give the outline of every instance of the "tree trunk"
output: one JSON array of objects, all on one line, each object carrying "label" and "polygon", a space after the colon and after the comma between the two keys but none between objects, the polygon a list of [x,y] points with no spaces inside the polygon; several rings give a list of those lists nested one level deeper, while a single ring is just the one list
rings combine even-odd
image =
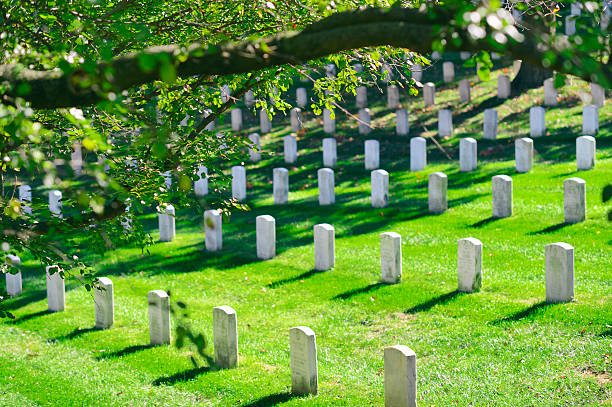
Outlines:
[{"label": "tree trunk", "polygon": [[517,74],[511,82],[511,91],[513,95],[519,95],[525,91],[531,89],[543,86],[544,80],[552,77],[552,71],[527,63],[523,61]]}]

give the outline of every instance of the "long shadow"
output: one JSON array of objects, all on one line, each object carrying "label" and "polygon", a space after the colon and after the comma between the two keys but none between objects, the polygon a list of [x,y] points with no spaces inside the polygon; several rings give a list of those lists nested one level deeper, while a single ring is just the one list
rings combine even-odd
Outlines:
[{"label": "long shadow", "polygon": [[612,337],[612,328],[610,328],[600,333],[599,336],[610,337]]},{"label": "long shadow", "polygon": [[25,321],[43,316],[45,315],[52,314],[53,312],[47,309],[45,310],[40,311],[33,313],[27,314],[17,319],[9,321],[8,323],[11,324],[18,324]]},{"label": "long shadow", "polygon": [[163,376],[154,380],[151,384],[154,386],[168,385],[172,385],[178,382],[188,381],[193,379],[201,374],[206,373],[212,370],[209,366],[194,368],[177,373],[171,376]]},{"label": "long shadow", "polygon": [[324,273],[329,270],[320,270],[312,269],[308,271],[293,277],[291,277],[276,281],[269,284],[268,283],[268,287],[272,288],[276,288],[286,284],[294,282],[311,277],[315,275]]},{"label": "long shadow", "polygon": [[18,297],[11,298],[6,301],[7,308],[11,310],[15,310],[30,304],[36,302],[40,301],[46,298],[46,290],[38,290],[32,292],[24,293]]},{"label": "long shadow", "polygon": [[286,402],[297,396],[285,392],[283,393],[277,393],[266,396],[257,400],[241,406],[242,407],[269,407],[278,405],[278,404]]},{"label": "long shadow", "polygon": [[100,360],[112,358],[117,358],[134,353],[148,349],[153,348],[153,345],[132,345],[114,352],[104,353],[100,354],[96,359]]},{"label": "long shadow", "polygon": [[469,226],[475,228],[479,228],[484,226],[495,221],[501,219],[496,217],[491,216],[491,217],[481,220]]},{"label": "long shadow", "polygon": [[100,330],[100,329],[93,327],[89,327],[91,328],[77,328],[75,329],[70,333],[66,335],[54,338],[53,340],[55,341],[70,340],[88,333]]},{"label": "long shadow", "polygon": [[571,224],[564,222],[562,222],[557,224],[549,226],[543,229],[529,233],[529,235],[533,235],[546,234],[554,232],[563,228]]},{"label": "long shadow", "polygon": [[522,320],[531,316],[536,313],[541,309],[545,308],[552,305],[544,301],[540,301],[525,309],[514,314],[496,320],[491,323],[494,324],[498,324],[504,322],[514,322]]},{"label": "long shadow", "polygon": [[404,313],[411,314],[428,311],[435,306],[445,304],[453,300],[457,297],[465,293],[456,290],[446,294],[433,298],[421,304],[419,304],[411,308],[407,309]]},{"label": "long shadow", "polygon": [[359,288],[348,291],[344,293],[339,294],[333,297],[332,299],[347,299],[359,294],[370,292],[375,290],[387,284],[385,284],[381,282],[377,282],[364,287]]}]

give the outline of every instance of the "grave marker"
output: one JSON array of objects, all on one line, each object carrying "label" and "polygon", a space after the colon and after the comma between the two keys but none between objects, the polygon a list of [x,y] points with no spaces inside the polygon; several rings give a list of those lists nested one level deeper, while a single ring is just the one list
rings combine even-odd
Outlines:
[{"label": "grave marker", "polygon": [[284,159],[285,163],[296,163],[298,155],[297,142],[297,138],[295,134],[291,134],[284,137],[283,141],[284,149]]},{"label": "grave marker", "polygon": [[464,103],[469,102],[470,102],[471,98],[471,85],[469,80],[467,79],[463,79],[459,81],[459,88],[460,102]]},{"label": "grave marker", "polygon": [[401,282],[402,272],[401,234],[393,232],[385,232],[380,235],[381,253],[381,282],[389,284],[395,284]]},{"label": "grave marker", "polygon": [[228,369],[234,368],[238,366],[238,344],[237,321],[237,315],[235,310],[228,306],[219,306],[213,308],[213,336],[215,361],[215,365],[221,368]]},{"label": "grave marker", "polygon": [[463,292],[474,292],[480,290],[482,283],[482,244],[478,239],[472,238],[466,238],[458,240],[458,261],[457,265],[458,277],[458,291]]},{"label": "grave marker", "polygon": [[46,266],[46,287],[48,303],[48,310],[54,312],[60,312],[65,310],[65,282],[63,277],[61,276],[61,272],[58,266]]},{"label": "grave marker", "polygon": [[506,99],[510,97],[511,93],[510,78],[506,75],[501,75],[498,77],[497,96],[498,98],[502,99]]},{"label": "grave marker", "polygon": [[422,171],[425,167],[427,163],[427,154],[426,139],[422,137],[413,137],[410,141],[410,171],[414,172],[417,171]]},{"label": "grave marker", "polygon": [[246,183],[246,172],[245,167],[241,166],[234,166],[231,168],[232,178],[232,197],[239,202],[243,202],[247,198]]},{"label": "grave marker", "polygon": [[594,105],[584,105],[583,108],[582,134],[585,135],[596,136],[599,130],[599,114],[598,107]]},{"label": "grave marker", "polygon": [[389,175],[387,171],[380,169],[371,172],[371,199],[372,207],[377,208],[382,208],[387,206],[389,201]]},{"label": "grave marker", "polygon": [[302,130],[303,120],[302,112],[300,108],[295,107],[291,109],[290,114],[291,131],[296,133]]},{"label": "grave marker", "polygon": [[328,134],[334,134],[336,130],[335,127],[335,119],[332,119],[332,111],[329,109],[324,109],[323,112],[323,124],[324,132]]},{"label": "grave marker", "polygon": [[448,61],[443,63],[442,67],[443,73],[443,81],[446,83],[451,83],[454,81],[455,75],[454,66],[453,62]]},{"label": "grave marker", "polygon": [[532,138],[538,137],[545,136],[546,131],[545,114],[545,110],[542,106],[538,106],[530,108],[530,134]]},{"label": "grave marker", "polygon": [[162,290],[153,290],[148,293],[149,326],[150,340],[150,345],[161,345],[170,344],[170,312],[169,297],[167,293]]},{"label": "grave marker", "polygon": [[296,93],[296,98],[297,106],[301,108],[302,108],[306,107],[307,103],[307,92],[305,88],[297,88]]},{"label": "grave marker", "polygon": [[373,170],[379,168],[380,163],[379,162],[379,150],[380,152],[379,143],[377,140],[365,140],[365,170]]},{"label": "grave marker", "polygon": [[95,320],[95,329],[109,329],[114,323],[114,307],[113,284],[109,278],[105,277],[98,277],[98,287],[94,287]]},{"label": "grave marker", "polygon": [[175,209],[173,205],[167,204],[162,204],[158,209],[158,223],[160,238],[159,242],[171,242],[175,237],[176,232],[175,225]]},{"label": "grave marker", "polygon": [[409,135],[409,121],[408,112],[404,109],[398,109],[396,112],[396,135]]},{"label": "grave marker", "polygon": [[249,158],[251,162],[259,162],[261,159],[261,146],[260,135],[256,133],[253,133],[248,135],[248,139],[251,141],[252,145],[249,149]]},{"label": "grave marker", "polygon": [[506,175],[498,175],[492,177],[492,207],[493,217],[498,218],[511,217],[513,210],[513,183],[512,178]]},{"label": "grave marker", "polygon": [[288,170],[284,168],[274,168],[273,173],[273,190],[274,204],[276,205],[287,204],[288,202],[289,185]]},{"label": "grave marker", "polygon": [[435,105],[435,85],[431,82],[429,82],[424,84],[423,89],[424,100],[425,106]]},{"label": "grave marker", "polygon": [[317,171],[318,176],[319,203],[322,206],[331,205],[335,203],[334,184],[334,173],[332,169],[328,168],[322,168]]},{"label": "grave marker", "polygon": [[365,109],[360,109],[358,113],[358,126],[359,134],[363,135],[367,135],[371,132],[370,119],[370,110],[367,108],[363,108]]},{"label": "grave marker", "polygon": [[460,172],[468,172],[473,171],[477,169],[477,141],[472,138],[465,138],[460,140]]},{"label": "grave marker", "polygon": [[574,177],[565,180],[563,184],[564,192],[564,219],[565,223],[573,224],[581,222],[586,219],[586,182],[580,178]]},{"label": "grave marker", "polygon": [[602,107],[604,105],[605,101],[605,91],[603,87],[595,83],[591,83],[590,85],[592,101],[592,104],[598,107]]},{"label": "grave marker", "polygon": [[256,217],[256,236],[257,256],[259,259],[266,260],[273,258],[276,254],[276,244],[275,219],[269,215],[261,215]]},{"label": "grave marker", "polygon": [[452,118],[452,114],[451,110],[447,109],[441,109],[438,113],[438,131],[440,137],[448,137],[452,136],[453,130]]},{"label": "grave marker", "polygon": [[359,108],[365,108],[367,105],[367,88],[364,86],[360,86],[356,88],[356,107]]},{"label": "grave marker", "polygon": [[533,166],[533,159],[534,153],[533,140],[529,138],[520,138],[515,140],[515,163],[516,171],[520,173],[525,173],[530,171]]},{"label": "grave marker", "polygon": [[396,85],[392,85],[387,88],[387,107],[391,109],[395,109],[399,108],[399,89]]},{"label": "grave marker", "polygon": [[61,218],[63,217],[62,212],[62,192],[58,190],[51,190],[49,193],[49,209],[52,215],[52,216]]},{"label": "grave marker", "polygon": [[6,274],[6,290],[8,295],[12,297],[18,296],[22,294],[22,276],[20,270],[14,273],[9,269],[18,269],[21,265],[21,260],[18,256],[10,254],[6,256],[5,261],[10,267]]},{"label": "grave marker", "polygon": [[315,333],[309,328],[304,326],[290,328],[290,359],[292,386],[292,394],[299,395],[317,394],[318,388],[317,354]]},{"label": "grave marker", "polygon": [[554,78],[549,78],[544,81],[544,104],[547,106],[556,106],[558,103],[558,95],[557,90],[554,85]]},{"label": "grave marker", "polygon": [[222,249],[222,220],[221,213],[217,210],[205,210],[204,215],[205,244],[207,251],[218,251]]},{"label": "grave marker", "polygon": [[266,110],[260,110],[259,114],[260,118],[260,131],[263,135],[264,134],[270,133],[272,124],[270,119]]},{"label": "grave marker", "polygon": [[497,138],[498,114],[497,110],[493,109],[486,109],[484,112],[484,128],[483,135],[484,139],[489,139],[493,140]]},{"label": "grave marker", "polygon": [[20,185],[18,191],[19,195],[19,199],[21,203],[21,211],[26,214],[31,215],[32,213],[32,209],[30,205],[32,201],[32,188],[28,185]]},{"label": "grave marker", "polygon": [[331,269],[335,264],[335,232],[333,226],[326,224],[318,224],[314,226],[314,240],[315,262],[315,269],[318,270],[323,271]]},{"label": "grave marker", "polygon": [[429,175],[428,180],[428,205],[430,213],[441,214],[447,210],[447,195],[448,177],[443,172],[437,172]]},{"label": "grave marker", "polygon": [[417,407],[417,383],[416,356],[415,352],[406,346],[399,345],[384,348],[384,381],[385,407]]},{"label": "grave marker", "polygon": [[581,136],[576,139],[576,148],[577,170],[589,170],[595,166],[596,146],[596,141],[594,137],[590,136]]},{"label": "grave marker", "polygon": [[199,165],[197,173],[198,178],[194,183],[194,192],[197,197],[202,197],[208,195],[208,186],[207,167]]},{"label": "grave marker", "polygon": [[335,138],[324,138],[322,143],[323,145],[323,167],[333,168],[337,165],[337,147]]},{"label": "grave marker", "polygon": [[231,110],[231,122],[232,130],[238,132],[236,131],[241,131],[243,127],[243,121],[242,112],[240,108],[235,108]]},{"label": "grave marker", "polygon": [[574,249],[571,245],[561,242],[545,245],[545,270],[546,292],[546,303],[560,303],[573,301],[574,293]]}]

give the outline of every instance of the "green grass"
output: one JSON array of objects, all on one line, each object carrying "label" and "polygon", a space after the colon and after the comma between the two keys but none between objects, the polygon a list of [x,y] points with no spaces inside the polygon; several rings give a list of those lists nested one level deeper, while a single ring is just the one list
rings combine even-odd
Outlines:
[{"label": "green grass", "polygon": [[[409,173],[409,138],[393,136],[393,113],[384,107],[384,98],[369,93],[374,121],[379,127],[369,137],[381,141],[381,167],[390,171],[390,207],[381,210],[370,208],[369,171],[363,170],[363,137],[357,135],[356,122],[337,114],[339,164],[336,170],[336,205],[318,207],[315,170],[321,166],[321,121],[308,114],[307,133],[299,137],[299,166],[290,167],[290,205],[272,206],[272,168],[285,165],[282,159],[282,136],[288,133],[288,120],[262,139],[267,156],[257,165],[247,164],[250,212],[235,212],[223,221],[224,251],[217,253],[205,252],[199,211],[177,208],[177,240],[154,245],[147,256],[137,248],[120,248],[103,256],[87,255],[100,276],[109,276],[114,282],[116,324],[108,331],[94,331],[94,308],[91,295],[74,282],[67,282],[66,312],[47,314],[42,266],[24,256],[24,295],[11,301],[17,320],[0,323],[0,406],[154,405],[283,406],[383,406],[383,347],[403,343],[417,352],[419,404],[430,406],[524,406],[603,405],[612,403],[611,367],[612,311],[612,232],[601,197],[601,188],[612,180],[611,106],[602,107],[596,169],[576,173],[575,138],[580,135],[581,105],[577,99],[587,85],[577,81],[563,88],[560,106],[547,111],[548,137],[535,139],[536,166],[529,174],[514,173],[514,138],[528,136],[528,108],[543,98],[542,88],[499,104],[500,139],[482,140],[483,109],[500,103],[493,97],[496,82],[474,83],[471,105],[458,103],[458,91],[440,87],[435,108],[424,108],[420,98],[401,97],[411,116],[411,136],[436,137],[437,108],[453,106],[455,136],[439,141],[451,160],[430,141],[427,171]],[[188,304],[192,327],[212,339],[212,306],[229,305],[238,312],[240,365],[236,370],[194,369],[189,360],[190,351],[169,346],[148,348],[147,291],[161,288]],[[289,327],[307,325],[317,334],[320,395],[314,397],[290,396]],[[575,302],[546,306],[544,302],[544,245],[560,240],[575,246]],[[474,295],[456,293],[456,240],[472,236],[484,242],[483,289]],[[402,234],[403,278],[399,285],[380,285],[379,233],[391,230]],[[563,225],[563,179],[577,175],[587,181],[587,221],[576,225]],[[331,223],[336,229],[336,268],[325,272],[315,272],[311,227],[318,223]],[[514,180],[514,215],[508,219],[491,220],[491,176],[508,173]],[[270,213],[277,221],[277,258],[263,262],[255,257],[255,216]],[[449,175],[449,209],[438,217],[427,214],[427,174],[441,170]],[[458,173],[458,140],[466,135],[479,139],[479,168],[473,173]],[[156,239],[157,217],[152,213],[141,219]],[[350,97],[346,108],[356,112]]]}]

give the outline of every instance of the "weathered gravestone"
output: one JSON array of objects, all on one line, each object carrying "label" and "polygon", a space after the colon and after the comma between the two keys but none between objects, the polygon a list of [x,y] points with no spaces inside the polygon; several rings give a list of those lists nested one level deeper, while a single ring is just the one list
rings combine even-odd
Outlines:
[{"label": "weathered gravestone", "polygon": [[98,286],[94,288],[95,319],[95,329],[109,329],[114,323],[114,306],[113,283],[108,277],[100,277],[98,280]]},{"label": "weathered gravestone", "polygon": [[256,217],[256,236],[257,256],[259,259],[266,260],[275,257],[276,253],[276,244],[275,219],[269,215],[261,215]]},{"label": "weathered gravestone", "polygon": [[318,390],[317,353],[315,333],[309,328],[304,326],[290,328],[290,361],[292,388],[291,392],[295,395],[307,395],[311,394],[316,395]]},{"label": "weathered gravestone", "polygon": [[220,368],[229,369],[234,368],[238,366],[238,344],[237,321],[237,315],[235,310],[228,306],[219,306],[213,308],[213,340],[215,361],[215,365]]},{"label": "weathered gravestone", "polygon": [[385,232],[380,235],[381,253],[381,282],[389,284],[395,284],[401,282],[402,272],[401,234],[393,232]]},{"label": "weathered gravestone", "polygon": [[377,208],[382,208],[387,206],[389,201],[389,175],[387,171],[380,169],[371,172],[371,201],[372,207]]},{"label": "weathered gravestone", "polygon": [[58,266],[46,266],[46,287],[48,303],[48,310],[54,312],[60,312],[65,310],[65,283],[64,279],[61,275],[61,272]]},{"label": "weathered gravestone", "polygon": [[288,202],[289,185],[288,170],[284,168],[275,168],[273,171],[273,196],[275,205],[287,204]]},{"label": "weathered gravestone", "polygon": [[204,213],[205,245],[208,251],[217,251],[222,249],[222,218],[221,213],[217,210],[206,210]]},{"label": "weathered gravestone", "polygon": [[416,358],[415,352],[406,346],[397,345],[384,348],[384,381],[385,407],[417,407],[417,381]]},{"label": "weathered gravestone", "polygon": [[458,291],[463,292],[474,292],[480,290],[482,283],[482,244],[478,239],[472,238],[466,238],[458,240],[458,261],[457,265],[458,279]]},{"label": "weathered gravestone", "polygon": [[546,303],[560,303],[572,301],[574,294],[574,248],[566,243],[561,242],[545,245],[545,270],[546,292]]},{"label": "weathered gravestone", "polygon": [[498,218],[511,217],[513,210],[513,183],[512,178],[506,175],[497,175],[492,178],[492,207],[493,217]]},{"label": "weathered gravestone", "polygon": [[153,290],[148,293],[149,328],[150,340],[150,345],[161,345],[170,344],[170,307],[168,294],[162,290]]},{"label": "weathered gravestone", "polygon": [[318,176],[319,203],[322,206],[334,204],[335,203],[334,182],[334,173],[332,169],[328,168],[323,168],[318,170],[317,174]]},{"label": "weathered gravestone", "polygon": [[428,180],[428,207],[430,213],[441,214],[447,210],[447,195],[448,177],[443,172],[437,172],[429,175]]},{"label": "weathered gravestone", "polygon": [[565,223],[570,223],[570,224],[582,222],[586,219],[586,182],[580,178],[574,177],[565,180],[563,184],[564,192],[564,219]]},{"label": "weathered gravestone", "polygon": [[335,263],[335,232],[333,226],[326,224],[319,224],[314,226],[314,240],[315,262],[315,269],[318,270],[323,271],[331,269]]}]

